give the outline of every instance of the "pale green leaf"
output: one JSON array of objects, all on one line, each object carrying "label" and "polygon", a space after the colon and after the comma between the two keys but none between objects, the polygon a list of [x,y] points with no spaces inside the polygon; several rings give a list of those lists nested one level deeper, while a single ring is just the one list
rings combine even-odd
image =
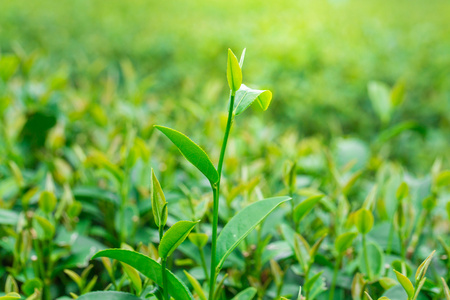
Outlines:
[{"label": "pale green leaf", "polygon": [[421,264],[418,268],[415,275],[415,280],[417,284],[423,277],[424,277],[429,266],[431,262],[433,256],[435,252],[435,249]]},{"label": "pale green leaf", "polygon": [[450,290],[444,278],[441,277],[442,285],[443,285],[443,289],[445,297],[446,300],[450,300]]},{"label": "pale green leaf", "polygon": [[236,116],[240,114],[253,104],[252,103],[256,100],[260,106],[263,110],[267,110],[269,106],[272,99],[272,95],[271,91],[267,90],[258,90],[247,87],[245,84],[242,84],[240,88],[236,93],[235,98],[234,109],[234,113]]},{"label": "pale green leaf", "polygon": [[191,275],[185,270],[184,269],[184,274],[185,274],[188,280],[192,286],[194,290],[197,294],[199,296],[200,300],[207,300],[207,298],[199,282]]},{"label": "pale green leaf", "polygon": [[188,238],[189,238],[190,241],[199,248],[203,248],[206,245],[208,241],[208,235],[203,233],[191,233]]},{"label": "pale green leaf", "polygon": [[138,271],[129,265],[125,263],[121,262],[123,269],[127,275],[131,282],[137,294],[140,294],[142,290],[142,281],[138,272]]},{"label": "pale green leaf", "polygon": [[252,300],[255,296],[257,292],[256,288],[250,287],[237,294],[232,300]]}]

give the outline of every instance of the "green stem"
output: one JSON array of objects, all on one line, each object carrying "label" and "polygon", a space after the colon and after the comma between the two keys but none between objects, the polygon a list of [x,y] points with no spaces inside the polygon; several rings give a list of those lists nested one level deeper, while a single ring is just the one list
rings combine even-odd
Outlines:
[{"label": "green stem", "polygon": [[417,245],[424,229],[426,221],[427,220],[429,211],[428,210],[424,210],[421,214],[417,225],[408,247],[407,252],[407,256],[410,260],[412,258],[417,247]]},{"label": "green stem", "polygon": [[330,289],[330,293],[329,300],[333,300],[334,298],[335,289],[336,285],[337,278],[340,267],[342,256],[340,253],[338,256],[334,267],[334,271],[332,280],[332,284]]},{"label": "green stem", "polygon": [[393,224],[391,221],[390,228],[388,238],[387,246],[386,250],[386,254],[390,255],[389,254],[391,253],[392,245],[394,235],[394,231]]},{"label": "green stem", "polygon": [[213,222],[212,241],[210,275],[210,279],[209,300],[213,300],[216,280],[216,257],[217,238],[218,216],[219,202],[220,186],[222,170],[225,152],[233,119],[233,113],[235,94],[234,92],[231,92],[230,97],[228,117],[220,154],[217,171],[218,171],[218,181],[216,184],[212,184],[213,196],[214,200],[213,205]]},{"label": "green stem", "polygon": [[[308,266],[305,272],[304,281],[304,286],[305,284],[308,280],[310,270],[311,266],[312,265],[308,265]],[[308,300],[309,300],[309,291],[310,293],[309,289],[305,289],[305,299]]]},{"label": "green stem", "polygon": [[165,300],[169,300],[168,286],[168,282],[166,268],[166,264],[167,260],[166,258],[162,258],[162,272],[163,286],[163,290],[164,298]]},{"label": "green stem", "polygon": [[364,234],[363,233],[362,240],[363,254],[366,267],[367,275],[369,279],[369,281],[372,277],[369,261],[367,249],[366,239],[366,235]]},{"label": "green stem", "polygon": [[199,248],[200,255],[202,266],[202,267],[204,271],[206,282],[210,281],[209,280],[209,274],[207,268],[204,252],[203,248]]}]

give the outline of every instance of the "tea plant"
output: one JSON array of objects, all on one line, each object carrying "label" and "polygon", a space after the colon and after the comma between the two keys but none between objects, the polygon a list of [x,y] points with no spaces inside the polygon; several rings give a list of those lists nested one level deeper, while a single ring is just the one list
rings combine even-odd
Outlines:
[{"label": "tea plant", "polygon": [[[261,223],[277,206],[290,199],[289,197],[280,197],[261,200],[248,206],[234,216],[224,227],[218,237],[220,185],[225,154],[233,120],[250,106],[256,100],[263,110],[267,110],[272,97],[271,92],[266,90],[254,90],[242,84],[242,66],[244,61],[245,49],[242,54],[239,62],[232,51],[228,49],[227,72],[227,78],[230,89],[228,116],[217,169],[213,165],[206,152],[185,135],[171,128],[160,126],[154,126],[171,140],[187,160],[193,164],[209,181],[213,196],[213,215],[211,249],[211,255],[208,300],[218,299],[221,283],[217,285],[217,277],[226,259],[231,253],[257,225]],[[176,223],[164,234],[164,228],[166,224],[168,211],[166,201],[160,185],[152,170],[152,209],[160,237],[159,254],[161,261],[161,265],[155,261],[136,252],[115,249],[99,251],[94,257],[107,257],[116,259],[131,266],[158,284],[163,290],[163,299],[169,300],[169,294],[176,299],[192,299],[190,292],[178,278],[166,269],[167,258],[186,238],[196,223],[188,221],[180,221]],[[129,276],[135,287],[136,296],[140,296],[142,292],[139,275]],[[206,297],[195,278],[186,273],[187,277],[197,292],[204,298]],[[199,246],[200,252],[202,247],[200,242]]]}]

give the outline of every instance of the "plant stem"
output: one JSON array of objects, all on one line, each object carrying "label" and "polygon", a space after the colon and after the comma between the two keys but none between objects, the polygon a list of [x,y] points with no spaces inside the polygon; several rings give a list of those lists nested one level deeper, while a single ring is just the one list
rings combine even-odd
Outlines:
[{"label": "plant stem", "polygon": [[204,252],[203,248],[199,248],[199,250],[201,261],[202,266],[205,276],[206,283],[207,282],[209,282],[209,274],[207,268]]},{"label": "plant stem", "polygon": [[[304,286],[308,280],[310,270],[311,266],[312,265],[308,265],[308,266],[305,272],[304,281]],[[309,293],[310,293],[309,289],[305,289],[305,299],[308,300],[309,298]]]},{"label": "plant stem", "polygon": [[227,122],[223,140],[217,169],[218,173],[218,181],[216,184],[212,184],[213,196],[213,222],[212,241],[211,258],[210,275],[210,279],[209,300],[213,300],[216,280],[216,260],[217,234],[218,220],[219,198],[221,177],[224,158],[226,148],[233,119],[233,112],[235,95],[233,91],[230,94],[229,109]]},{"label": "plant stem", "polygon": [[329,300],[333,300],[334,298],[334,294],[336,285],[337,277],[339,271],[342,258],[342,255],[340,254],[339,253],[334,267],[334,271],[332,280],[332,284],[330,289],[330,293]]},{"label": "plant stem", "polygon": [[364,233],[362,236],[362,240],[363,254],[366,267],[367,275],[369,279],[369,281],[372,277],[370,266],[367,249],[366,239],[366,235]]},{"label": "plant stem", "polygon": [[164,298],[165,300],[169,300],[168,285],[167,276],[166,267],[166,263],[167,259],[166,258],[162,258],[162,270],[163,288]]}]

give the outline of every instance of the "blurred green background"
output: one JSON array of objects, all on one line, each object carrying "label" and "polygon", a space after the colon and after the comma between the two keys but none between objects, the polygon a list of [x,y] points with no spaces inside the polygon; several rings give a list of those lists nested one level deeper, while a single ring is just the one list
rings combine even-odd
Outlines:
[{"label": "blurred green background", "polygon": [[[102,149],[106,147],[105,134],[113,134],[111,125],[136,127],[143,138],[153,123],[172,125],[181,122],[188,133],[199,132],[194,138],[205,140],[212,135],[204,125],[214,121],[213,116],[225,110],[227,98],[225,73],[226,50],[229,46],[238,54],[246,46],[247,54],[244,69],[244,81],[255,87],[271,89],[274,96],[271,109],[256,121],[248,115],[239,126],[262,133],[261,127],[273,129],[271,140],[291,128],[300,138],[314,136],[329,144],[337,137],[355,137],[370,145],[382,130],[405,121],[414,121],[414,130],[407,130],[395,137],[390,145],[389,156],[408,166],[413,172],[426,173],[437,156],[448,156],[450,133],[450,20],[450,3],[446,1],[346,1],[342,0],[292,1],[142,1],[90,1],[25,1],[2,1],[0,12],[0,44],[4,67],[8,62],[6,56],[20,57],[22,66],[8,82],[1,85],[2,108],[8,102],[27,115],[43,108],[54,113],[58,121],[64,123],[66,138]],[[404,101],[385,125],[380,121],[370,101],[367,86],[373,79],[392,87],[400,81],[406,87]]]}]

